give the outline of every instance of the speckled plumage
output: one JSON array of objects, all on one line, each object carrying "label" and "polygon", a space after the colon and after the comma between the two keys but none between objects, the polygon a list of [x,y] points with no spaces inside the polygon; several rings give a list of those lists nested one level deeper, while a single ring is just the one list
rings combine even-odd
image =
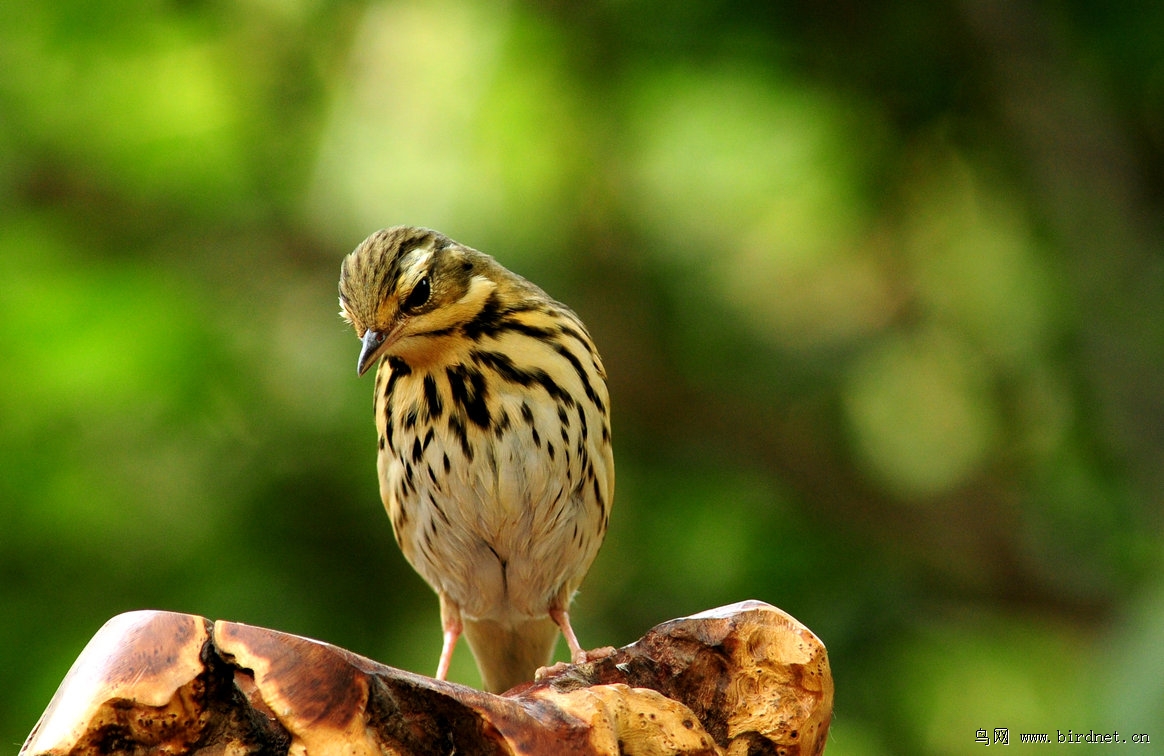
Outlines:
[{"label": "speckled plumage", "polygon": [[503,690],[532,677],[537,667],[548,663],[560,626],[577,661],[585,657],[570,628],[567,607],[603,541],[612,501],[614,472],[610,441],[609,400],[602,362],[585,327],[571,310],[485,255],[427,229],[396,227],[373,234],[342,262],[340,284],[341,311],[364,343],[358,366],[361,374],[379,359],[374,402],[381,495],[403,554],[440,596],[445,639],[437,677],[443,677],[462,627],[489,690]]}]

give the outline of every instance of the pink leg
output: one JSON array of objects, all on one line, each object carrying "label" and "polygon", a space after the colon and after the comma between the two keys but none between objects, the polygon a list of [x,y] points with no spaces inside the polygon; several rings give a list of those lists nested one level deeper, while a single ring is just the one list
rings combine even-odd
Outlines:
[{"label": "pink leg", "polygon": [[583,663],[587,660],[587,652],[581,648],[580,644],[571,626],[568,613],[564,608],[555,607],[550,609],[550,616],[560,629],[567,643],[571,656],[572,662],[576,664]]},{"label": "pink leg", "polygon": [[[608,646],[588,651],[582,648],[571,626],[568,613],[563,607],[551,607],[548,614],[561,631],[570,650],[572,664],[581,664],[602,660],[616,653],[615,648]],[[560,673],[570,665],[560,662],[549,667],[539,668],[535,674],[535,680],[542,680]]]},{"label": "pink leg", "polygon": [[455,647],[463,629],[459,607],[453,604],[441,595],[440,600],[443,634],[443,644],[435,679],[446,681]]}]

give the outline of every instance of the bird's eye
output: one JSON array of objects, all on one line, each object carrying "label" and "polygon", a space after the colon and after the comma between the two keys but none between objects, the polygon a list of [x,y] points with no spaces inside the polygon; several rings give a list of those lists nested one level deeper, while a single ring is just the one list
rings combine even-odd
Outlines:
[{"label": "bird's eye", "polygon": [[431,292],[431,288],[429,278],[425,275],[416,285],[408,295],[403,304],[402,309],[408,311],[416,310],[426,304],[429,299]]}]

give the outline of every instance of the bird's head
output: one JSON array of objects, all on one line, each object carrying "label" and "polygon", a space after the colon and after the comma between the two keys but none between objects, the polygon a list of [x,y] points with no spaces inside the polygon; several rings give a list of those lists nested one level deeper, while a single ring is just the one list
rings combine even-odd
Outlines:
[{"label": "bird's head", "polygon": [[493,271],[498,266],[490,257],[457,243],[437,232],[421,228],[398,226],[375,232],[343,260],[339,284],[340,314],[355,330],[362,343],[357,367],[360,376],[382,357],[397,355],[410,362],[429,360],[459,325],[468,322],[479,312],[497,285]]}]

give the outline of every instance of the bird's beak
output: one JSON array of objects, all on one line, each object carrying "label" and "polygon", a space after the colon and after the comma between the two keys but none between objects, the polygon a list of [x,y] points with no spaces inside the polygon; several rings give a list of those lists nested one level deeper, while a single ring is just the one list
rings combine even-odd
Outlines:
[{"label": "bird's beak", "polygon": [[366,331],[362,340],[362,347],[359,355],[357,367],[358,375],[361,377],[378,358],[381,349],[385,343],[387,334],[369,329]]}]

